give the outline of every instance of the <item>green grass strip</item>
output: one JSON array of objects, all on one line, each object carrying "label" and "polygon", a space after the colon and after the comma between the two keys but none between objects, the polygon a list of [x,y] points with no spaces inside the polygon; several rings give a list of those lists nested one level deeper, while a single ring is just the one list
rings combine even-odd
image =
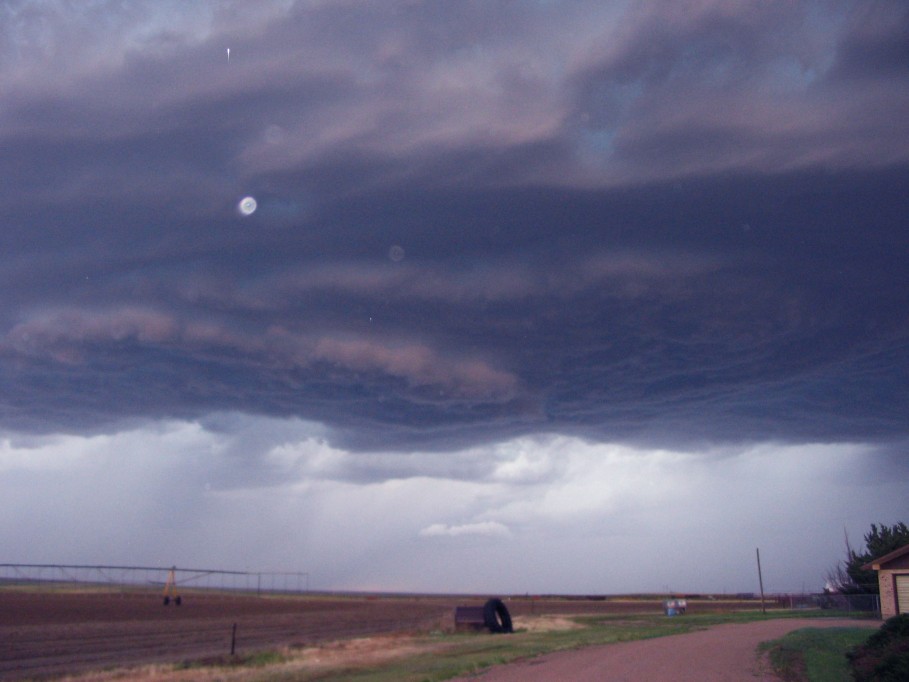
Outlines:
[{"label": "green grass strip", "polygon": [[[636,615],[580,617],[571,619],[585,626],[577,629],[542,632],[517,632],[511,635],[467,634],[437,634],[421,638],[420,643],[426,646],[428,652],[367,668],[347,668],[328,670],[283,672],[266,668],[261,677],[249,678],[287,682],[440,682],[456,677],[476,673],[490,667],[558,651],[685,633],[724,623],[745,622],[778,618],[780,614],[764,616],[758,612],[743,613],[695,614],[672,618],[655,615]],[[854,629],[864,637],[868,636],[868,630]]]},{"label": "green grass strip", "polygon": [[794,631],[779,639],[762,644],[761,648],[769,652],[770,661],[776,673],[787,682],[848,682],[852,679],[845,653],[853,647],[864,642],[870,634],[868,628],[806,628]]}]

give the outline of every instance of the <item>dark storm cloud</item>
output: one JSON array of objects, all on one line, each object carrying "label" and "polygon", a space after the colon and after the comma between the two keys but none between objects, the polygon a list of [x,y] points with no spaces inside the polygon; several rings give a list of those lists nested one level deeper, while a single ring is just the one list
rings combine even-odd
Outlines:
[{"label": "dark storm cloud", "polygon": [[[4,427],[31,430],[84,429],[123,419],[201,416],[224,409],[321,421],[352,448],[383,449],[408,445],[439,449],[542,430],[630,440],[888,439],[905,436],[909,292],[905,217],[909,212],[909,91],[904,63],[907,11],[845,3],[706,3],[622,5],[540,3],[276,4],[246,22],[227,11],[193,14],[177,29],[150,6],[136,17],[118,16],[118,33],[84,28],[110,48],[104,53],[73,39],[66,15],[54,5],[36,4],[44,34],[29,33],[25,5],[11,3],[0,49],[9,59],[0,69],[0,197],[3,201],[0,330],[1,417]],[[257,197],[258,211],[243,218],[236,205],[246,194]]]}]

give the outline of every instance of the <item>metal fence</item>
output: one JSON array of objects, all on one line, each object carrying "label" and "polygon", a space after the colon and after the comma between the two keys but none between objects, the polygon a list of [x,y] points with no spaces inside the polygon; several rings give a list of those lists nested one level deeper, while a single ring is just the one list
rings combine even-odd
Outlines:
[{"label": "metal fence", "polygon": [[774,595],[778,606],[793,609],[818,609],[842,611],[858,615],[865,614],[871,616],[880,615],[880,597],[876,594],[855,594],[822,593],[818,594],[792,594]]},{"label": "metal fence", "polygon": [[173,571],[175,584],[181,589],[229,591],[260,594],[265,593],[303,593],[309,591],[309,574],[305,572],[261,572],[170,567],[40,564],[25,564],[5,563],[0,565],[0,586],[41,586],[45,588],[103,587],[130,588],[150,587],[161,588],[167,583],[169,574]]}]

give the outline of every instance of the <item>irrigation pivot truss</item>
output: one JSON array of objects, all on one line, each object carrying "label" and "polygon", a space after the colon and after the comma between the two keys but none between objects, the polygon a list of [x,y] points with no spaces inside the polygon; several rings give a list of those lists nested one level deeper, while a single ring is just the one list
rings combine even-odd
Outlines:
[{"label": "irrigation pivot truss", "polygon": [[161,590],[167,583],[172,570],[175,584],[181,589],[232,591],[251,593],[303,593],[309,591],[309,576],[308,572],[240,571],[209,569],[181,568],[176,566],[160,567],[132,566],[43,564],[0,563],[0,588],[8,586],[41,586],[47,588],[56,588],[100,586],[127,588],[148,587]]}]

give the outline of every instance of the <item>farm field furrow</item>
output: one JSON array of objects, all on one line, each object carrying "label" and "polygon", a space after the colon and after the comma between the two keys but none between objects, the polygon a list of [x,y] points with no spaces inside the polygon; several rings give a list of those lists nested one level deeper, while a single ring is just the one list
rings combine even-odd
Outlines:
[{"label": "farm field furrow", "polygon": [[445,600],[328,598],[230,598],[205,594],[186,597],[181,607],[164,607],[155,595],[32,593],[0,592],[0,678],[9,679],[56,676],[112,666],[159,662],[176,662],[229,654],[234,623],[238,653],[286,645],[297,646],[332,640],[403,630],[437,627],[452,607]]}]

